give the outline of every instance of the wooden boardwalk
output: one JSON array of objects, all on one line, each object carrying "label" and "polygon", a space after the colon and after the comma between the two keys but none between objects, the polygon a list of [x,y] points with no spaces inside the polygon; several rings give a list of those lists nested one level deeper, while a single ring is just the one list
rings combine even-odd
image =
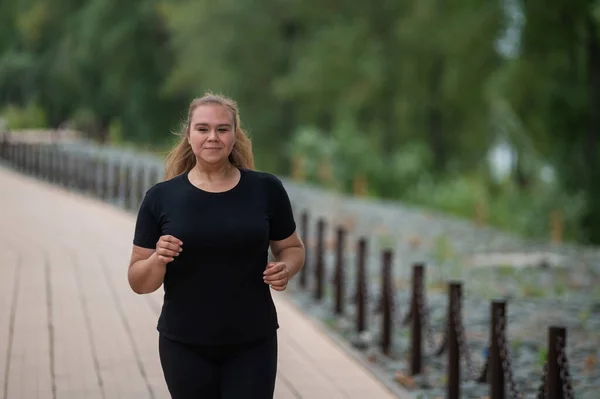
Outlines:
[{"label": "wooden boardwalk", "polygon": [[[126,274],[134,227],[134,216],[115,207],[58,188],[0,166],[0,375],[1,399],[156,399],[169,398],[158,359],[156,322],[162,301],[162,289],[150,295],[138,296],[129,289]],[[275,296],[280,319],[279,342],[280,359],[275,398],[332,398],[382,399],[395,397],[378,381],[317,328],[288,301],[284,292]]]}]

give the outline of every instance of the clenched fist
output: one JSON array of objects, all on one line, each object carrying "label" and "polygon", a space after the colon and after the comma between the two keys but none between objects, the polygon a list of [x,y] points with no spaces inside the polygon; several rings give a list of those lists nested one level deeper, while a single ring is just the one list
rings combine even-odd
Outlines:
[{"label": "clenched fist", "polygon": [[172,262],[176,256],[180,254],[182,250],[182,241],[170,235],[162,235],[156,245],[156,252],[159,261],[165,264]]},{"label": "clenched fist", "polygon": [[264,273],[264,282],[270,285],[273,290],[279,291],[283,291],[286,289],[290,276],[288,268],[286,264],[282,262],[269,262]]}]

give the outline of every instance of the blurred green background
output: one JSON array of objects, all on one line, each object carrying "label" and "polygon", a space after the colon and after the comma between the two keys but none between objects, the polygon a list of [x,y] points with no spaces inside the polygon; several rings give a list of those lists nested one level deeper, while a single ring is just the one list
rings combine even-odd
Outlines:
[{"label": "blurred green background", "polygon": [[458,215],[530,237],[550,238],[600,244],[600,169],[598,160],[600,133],[600,9],[598,1],[567,0],[381,0],[373,3],[355,0],[199,0],[147,1],[87,0],[2,0],[0,7],[0,115],[12,130],[69,126],[102,143],[161,153],[171,145],[191,99],[209,90],[232,97],[238,102],[242,119],[252,138],[259,168],[350,194],[394,199]]}]

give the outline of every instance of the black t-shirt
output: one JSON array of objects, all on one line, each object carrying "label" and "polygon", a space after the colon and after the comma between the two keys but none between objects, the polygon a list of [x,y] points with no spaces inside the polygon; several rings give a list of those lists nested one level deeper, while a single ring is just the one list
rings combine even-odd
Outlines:
[{"label": "black t-shirt", "polygon": [[174,339],[189,343],[210,344],[245,342],[260,338],[272,333],[278,328],[277,316],[269,285],[262,280],[268,260],[269,241],[286,239],[295,231],[296,226],[288,195],[279,179],[270,173],[241,169],[240,183],[228,191],[217,193],[206,192],[191,184],[186,173],[155,185],[147,191],[138,213],[133,243],[139,247],[154,248],[161,235],[171,235],[183,241],[182,252],[168,265],[163,283],[164,301],[157,327],[160,332]]}]

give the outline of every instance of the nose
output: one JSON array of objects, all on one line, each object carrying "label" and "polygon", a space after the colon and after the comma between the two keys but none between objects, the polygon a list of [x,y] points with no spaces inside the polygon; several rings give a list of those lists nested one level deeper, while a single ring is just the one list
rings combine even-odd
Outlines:
[{"label": "nose", "polygon": [[209,134],[208,139],[210,141],[216,141],[218,140],[218,136],[216,130],[217,129],[211,129]]}]

